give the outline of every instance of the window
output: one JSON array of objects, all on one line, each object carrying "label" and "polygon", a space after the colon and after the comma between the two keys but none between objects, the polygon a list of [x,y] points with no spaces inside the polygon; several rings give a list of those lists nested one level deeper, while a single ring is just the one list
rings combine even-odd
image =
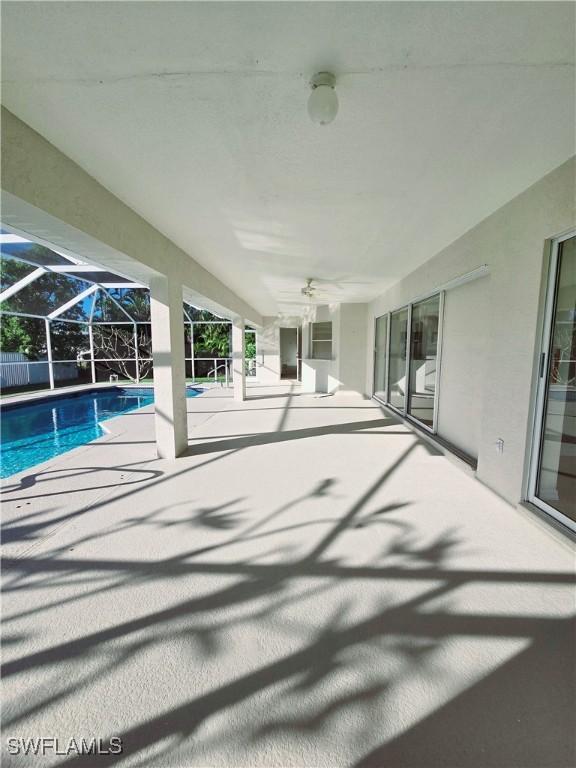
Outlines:
[{"label": "window", "polygon": [[426,300],[413,305],[411,319],[410,380],[408,414],[430,428],[434,427],[434,416],[437,370],[439,317],[440,311],[440,296],[436,295]]},{"label": "window", "polygon": [[442,294],[436,294],[426,299],[406,306],[390,314],[388,340],[386,345],[386,315],[376,319],[375,359],[374,364],[374,394],[405,415],[418,422],[431,431],[435,432],[438,378],[439,341],[442,310]]},{"label": "window", "polygon": [[386,384],[387,368],[387,354],[386,356],[388,316],[384,315],[376,319],[375,328],[374,363],[374,396],[385,401],[387,398]]},{"label": "window", "polygon": [[406,382],[407,329],[408,325],[408,309],[403,309],[391,314],[389,352],[389,381],[388,385],[389,403],[399,410],[404,410],[407,387]]},{"label": "window", "polygon": [[312,359],[323,359],[328,360],[332,359],[332,322],[317,322],[311,324],[311,334],[310,355]]}]

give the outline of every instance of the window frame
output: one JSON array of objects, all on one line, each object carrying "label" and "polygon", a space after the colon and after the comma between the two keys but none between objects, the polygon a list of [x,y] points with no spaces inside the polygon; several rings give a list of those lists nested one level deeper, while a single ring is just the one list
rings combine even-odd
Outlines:
[{"label": "window frame", "polygon": [[[409,302],[402,304],[387,312],[374,318],[374,363],[376,354],[376,321],[387,314],[386,365],[386,399],[384,400],[376,396],[374,379],[375,365],[373,365],[372,387],[372,397],[430,434],[437,434],[440,391],[441,367],[443,340],[445,290],[436,289]],[[439,296],[438,327],[433,416],[433,423],[432,428],[409,413],[410,388],[411,384],[410,375],[413,307],[436,296]],[[406,363],[405,371],[406,389],[403,407],[399,408],[390,402],[390,355],[391,325],[392,315],[406,309],[407,315]]]},{"label": "window frame", "polygon": [[537,496],[541,455],[543,448],[546,400],[549,386],[550,353],[553,341],[554,319],[556,314],[557,296],[557,287],[559,278],[560,244],[576,236],[576,228],[564,234],[553,238],[549,242],[549,259],[545,275],[546,284],[541,331],[537,345],[538,352],[534,368],[536,394],[532,411],[533,424],[527,446],[528,456],[528,467],[525,500],[550,516],[574,533],[576,532],[576,522]]}]

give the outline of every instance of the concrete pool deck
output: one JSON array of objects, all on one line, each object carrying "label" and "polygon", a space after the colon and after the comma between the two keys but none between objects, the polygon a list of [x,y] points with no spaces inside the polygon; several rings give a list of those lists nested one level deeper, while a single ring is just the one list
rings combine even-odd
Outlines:
[{"label": "concrete pool deck", "polygon": [[[389,766],[393,768],[560,768],[574,764],[574,550],[569,540],[523,511],[507,504],[376,404],[351,395],[318,396],[287,386],[249,388],[247,402],[235,403],[228,389],[216,388],[188,401],[189,455],[172,462],[155,459],[152,406],[108,421],[105,437],[3,482],[3,758],[5,766],[108,765],[196,768],[208,766]],[[124,751],[116,756],[9,755],[6,738],[58,737],[61,750],[72,739],[121,737]]]}]

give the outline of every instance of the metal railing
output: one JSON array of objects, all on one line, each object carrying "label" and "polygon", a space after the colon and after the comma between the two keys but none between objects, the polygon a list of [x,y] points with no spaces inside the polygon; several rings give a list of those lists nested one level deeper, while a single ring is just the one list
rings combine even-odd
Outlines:
[{"label": "metal railing", "polygon": [[214,375],[214,379],[215,383],[218,383],[218,370],[224,367],[225,375],[225,381],[220,383],[224,386],[229,387],[229,373],[228,358],[224,362],[219,365],[215,365],[215,366],[210,372],[209,370],[208,376]]}]

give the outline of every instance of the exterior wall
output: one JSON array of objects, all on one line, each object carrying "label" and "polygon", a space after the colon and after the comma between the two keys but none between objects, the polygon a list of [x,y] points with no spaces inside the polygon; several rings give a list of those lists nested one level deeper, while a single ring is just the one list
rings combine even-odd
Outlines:
[{"label": "exterior wall", "polygon": [[[493,214],[405,278],[369,305],[368,334],[368,353],[366,357],[367,391],[372,393],[374,321],[377,316],[401,306],[484,264],[489,266],[489,276],[446,292],[446,320],[444,331],[440,397],[439,434],[478,456],[478,477],[513,504],[523,499],[527,450],[532,423],[535,377],[535,364],[540,335],[541,310],[548,239],[573,228],[576,218],[574,207],[576,162],[572,158]],[[496,453],[495,444],[498,439],[504,440],[504,453]]]},{"label": "exterior wall", "polygon": [[280,328],[285,327],[296,328],[302,325],[302,318],[295,316],[280,315],[276,317],[264,316],[262,327],[257,329],[257,362],[256,375],[259,383],[266,384],[274,384],[279,383],[281,374],[280,345]]},{"label": "exterior wall", "polygon": [[[302,384],[307,391],[327,393],[336,391],[340,387],[338,362],[339,354],[340,324],[340,304],[320,305],[316,307],[313,317],[308,318],[303,324],[303,350],[302,373]],[[318,360],[310,358],[310,322],[327,322],[332,322],[332,360]]]},{"label": "exterior wall", "polygon": [[472,457],[478,458],[481,435],[481,421],[483,409],[484,373],[487,340],[485,330],[485,324],[488,311],[489,276],[454,288],[445,293],[443,324],[443,339],[439,390],[438,431],[440,435]]},{"label": "exterior wall", "polygon": [[337,351],[339,391],[365,394],[365,362],[367,351],[367,332],[368,308],[366,304],[357,304],[349,303],[340,305],[339,345]]},{"label": "exterior wall", "polygon": [[309,342],[310,338],[310,321],[305,321],[303,329],[303,385],[306,390],[327,393],[338,391],[365,394],[365,366],[367,343],[367,326],[368,308],[366,304],[353,303],[320,306],[316,307],[314,322],[332,321],[332,360],[318,360],[310,358]]}]

